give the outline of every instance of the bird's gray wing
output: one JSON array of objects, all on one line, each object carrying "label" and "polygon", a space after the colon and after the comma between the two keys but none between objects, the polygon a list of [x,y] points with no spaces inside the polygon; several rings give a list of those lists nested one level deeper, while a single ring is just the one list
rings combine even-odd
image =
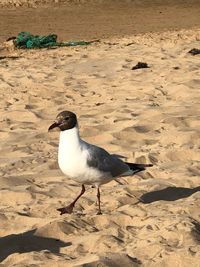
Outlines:
[{"label": "bird's gray wing", "polygon": [[87,162],[88,166],[98,169],[100,171],[109,173],[113,176],[111,177],[116,177],[121,175],[126,172],[131,170],[130,169],[129,166],[126,164],[121,160],[115,156],[114,156],[110,154],[105,150],[99,147],[92,145],[91,144],[88,148],[88,157]]}]

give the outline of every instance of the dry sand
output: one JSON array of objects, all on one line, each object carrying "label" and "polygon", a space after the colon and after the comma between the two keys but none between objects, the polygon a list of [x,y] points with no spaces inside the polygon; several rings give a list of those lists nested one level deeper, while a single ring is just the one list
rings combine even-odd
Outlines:
[{"label": "dry sand", "polygon": [[[200,182],[199,153],[200,139],[199,100],[200,102],[199,57],[188,54],[189,49],[200,48],[200,30],[186,30],[107,39],[86,47],[62,48],[50,50],[18,51],[4,48],[5,44],[1,46],[1,56],[17,57],[0,59],[0,88],[1,92],[0,107],[0,153],[0,254],[1,266],[16,266],[20,267],[31,266],[86,266],[110,266],[114,267],[131,266],[200,267],[200,232],[194,230],[191,217],[200,222]],[[60,217],[56,209],[70,202],[80,191],[80,186],[63,176],[57,165],[58,132],[47,133],[48,127],[58,112],[68,109],[76,112],[79,118],[81,135],[86,140],[101,146],[113,153],[123,155],[128,161],[153,163],[154,167],[138,175],[121,179],[102,186],[102,216],[96,216],[96,191],[88,186],[85,194],[77,204],[74,214]],[[148,62],[150,69],[130,70],[139,61]],[[196,222],[196,230],[200,227]],[[144,201],[138,203],[138,198]]]}]

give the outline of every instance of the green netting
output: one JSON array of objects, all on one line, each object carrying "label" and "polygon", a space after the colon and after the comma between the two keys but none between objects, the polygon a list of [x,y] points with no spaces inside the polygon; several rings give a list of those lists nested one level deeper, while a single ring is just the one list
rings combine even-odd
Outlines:
[{"label": "green netting", "polygon": [[84,45],[88,45],[92,43],[94,41],[77,41],[61,42],[57,42],[57,35],[55,34],[51,34],[46,36],[32,35],[31,33],[27,32],[22,32],[20,33],[19,33],[14,43],[17,48],[32,49],[41,48],[45,48],[55,46],[71,46]]}]

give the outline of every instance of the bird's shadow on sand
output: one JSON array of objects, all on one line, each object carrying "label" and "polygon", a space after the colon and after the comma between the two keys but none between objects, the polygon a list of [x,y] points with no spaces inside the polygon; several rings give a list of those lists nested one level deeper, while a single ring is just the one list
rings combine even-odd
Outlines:
[{"label": "bird's shadow on sand", "polygon": [[146,204],[162,200],[167,201],[175,201],[180,199],[189,197],[190,196],[195,193],[200,191],[200,186],[193,188],[175,187],[168,187],[164,189],[160,190],[153,191],[146,193],[141,196],[140,197],[140,201],[145,204]]},{"label": "bird's shadow on sand", "polygon": [[33,230],[18,234],[13,234],[5,236],[0,238],[0,262],[2,261],[10,255],[14,253],[24,253],[34,251],[38,251],[47,250],[53,253],[59,253],[61,247],[65,247],[71,245],[71,243],[66,243],[57,239],[49,238],[42,237],[34,235],[36,229]]}]

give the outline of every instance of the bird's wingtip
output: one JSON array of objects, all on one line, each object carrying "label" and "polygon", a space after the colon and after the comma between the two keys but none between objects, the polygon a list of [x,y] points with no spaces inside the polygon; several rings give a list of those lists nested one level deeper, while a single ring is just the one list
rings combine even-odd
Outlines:
[{"label": "bird's wingtip", "polygon": [[153,167],[155,165],[151,164],[147,164],[147,167]]}]

